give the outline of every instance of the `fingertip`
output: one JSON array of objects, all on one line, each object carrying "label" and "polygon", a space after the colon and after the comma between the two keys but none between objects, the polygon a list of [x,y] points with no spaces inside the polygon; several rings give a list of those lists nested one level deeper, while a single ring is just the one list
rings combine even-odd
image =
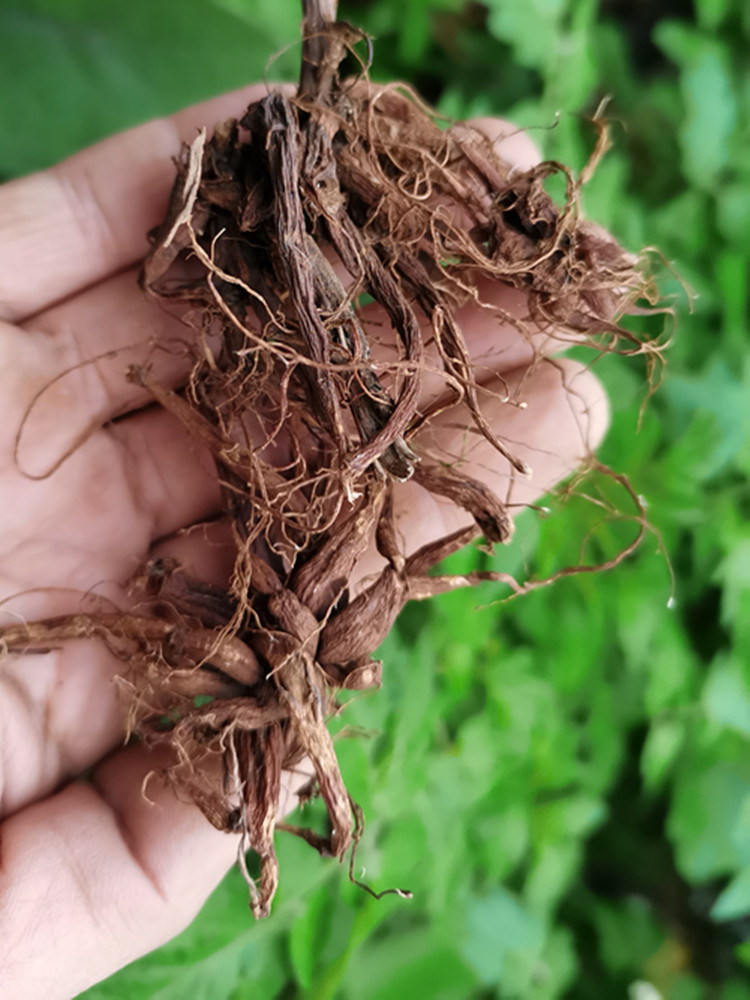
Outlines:
[{"label": "fingertip", "polygon": [[505,119],[486,116],[480,116],[466,120],[465,124],[489,138],[493,145],[497,154],[516,170],[527,170],[539,164],[542,158],[539,149],[527,132]]},{"label": "fingertip", "polygon": [[[569,359],[553,358],[542,359],[533,369],[525,365],[483,382],[478,390],[484,417],[509,451],[531,469],[527,479],[513,474],[509,464],[482,435],[465,435],[466,421],[451,410],[442,413],[420,433],[419,450],[435,460],[451,464],[459,463],[466,474],[485,483],[500,497],[510,496],[517,507],[532,503],[588,461],[603,438],[609,424],[609,406],[605,391],[596,376],[585,366]],[[465,515],[449,505],[442,505],[445,533],[463,526]]]},{"label": "fingertip", "polygon": [[581,441],[588,454],[593,453],[603,441],[611,422],[611,407],[608,395],[602,383],[590,367],[569,358],[561,358],[554,362],[560,372],[563,384],[569,396],[570,405],[580,424],[582,432]]}]

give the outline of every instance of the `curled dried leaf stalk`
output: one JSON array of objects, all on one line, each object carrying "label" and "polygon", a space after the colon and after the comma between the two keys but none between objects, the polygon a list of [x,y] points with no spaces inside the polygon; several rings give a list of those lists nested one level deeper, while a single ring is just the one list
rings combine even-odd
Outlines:
[{"label": "curled dried leaf stalk", "polygon": [[[512,472],[524,474],[527,467],[483,416],[475,371],[457,316],[458,307],[473,299],[529,339],[545,331],[596,351],[655,355],[655,348],[617,322],[652,293],[635,259],[578,215],[579,187],[607,145],[606,125],[598,120],[599,144],[581,179],[556,162],[513,173],[484,136],[466,128],[444,130],[408,89],[341,78],[340,65],[362,38],[356,29],[335,21],[335,5],[305,2],[302,78],[295,97],[275,91],[183,149],[166,218],[154,233],[141,278],[147,295],[180,309],[193,331],[193,368],[180,392],[161,386],[145,365],[127,373],[207,445],[213,456],[236,546],[234,574],[225,590],[192,578],[169,559],[149,562],[133,582],[138,611],[72,615],[3,629],[0,639],[8,649],[48,649],[70,637],[98,637],[129,665],[130,726],[149,746],[168,745],[176,754],[166,779],[194,800],[217,828],[242,834],[240,860],[249,847],[261,857],[260,882],[248,877],[254,914],[267,915],[279,879],[274,842],[283,773],[308,758],[331,825],[327,836],[294,829],[323,853],[341,859],[361,832],[361,817],[343,782],[326,721],[337,710],[337,692],[378,687],[382,668],[372,658],[405,602],[493,578],[525,590],[503,573],[431,576],[433,566],[480,535],[490,544],[507,542],[513,527],[504,503],[487,486],[437,461],[420,446],[420,433],[437,413],[420,400],[428,347],[444,375],[447,403],[468,412],[473,432],[487,439]],[[410,479],[469,512],[474,524],[406,555],[394,521],[393,484]],[[517,320],[480,299],[484,278],[522,289],[529,301],[528,316]],[[360,305],[363,295],[377,303],[388,321],[389,351],[374,351]],[[359,560],[375,545],[385,566],[355,597],[348,586]],[[558,208],[543,189],[552,172],[566,177],[567,201]]]}]

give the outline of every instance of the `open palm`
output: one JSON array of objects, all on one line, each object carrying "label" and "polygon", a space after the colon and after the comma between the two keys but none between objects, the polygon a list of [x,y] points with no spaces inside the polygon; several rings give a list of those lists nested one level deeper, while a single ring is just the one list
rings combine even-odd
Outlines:
[{"label": "open palm", "polygon": [[[122,585],[151,554],[173,554],[206,580],[225,581],[232,557],[219,528],[180,533],[218,510],[219,494],[209,457],[178,423],[123,377],[129,363],[149,363],[159,380],[176,385],[185,374],[182,325],[143,297],[136,285],[137,263],[146,250],[145,233],[162,218],[173,176],[172,158],[197,127],[240,112],[264,91],[256,86],[114,137],[49,171],[0,187],[0,602],[0,625],[93,607],[92,601],[127,601]],[[0,658],[0,939],[3,943],[0,990],[2,997],[69,997],[176,934],[188,922],[235,857],[236,839],[213,829],[194,806],[180,802],[154,778],[143,795],[143,780],[160,762],[140,747],[123,747],[123,710],[113,679],[122,666],[97,642],[77,641],[53,651]],[[489,402],[487,412],[534,470],[534,477],[513,494],[518,503],[530,501],[576,466],[587,446],[597,443],[606,423],[606,401],[594,378],[568,361],[538,368],[524,384],[525,411]],[[462,317],[465,334],[486,381],[501,373],[507,383],[523,377],[530,347],[488,315],[467,309]],[[399,525],[411,548],[456,527],[462,515],[408,483],[398,495]],[[445,453],[460,450],[469,471],[501,492],[508,473],[483,441],[467,447],[454,413],[432,429]],[[525,166],[536,156],[527,138],[519,135],[503,140],[503,155]],[[497,287],[486,292],[510,310],[523,311],[523,297],[511,290]],[[485,121],[500,139],[507,126]]]}]

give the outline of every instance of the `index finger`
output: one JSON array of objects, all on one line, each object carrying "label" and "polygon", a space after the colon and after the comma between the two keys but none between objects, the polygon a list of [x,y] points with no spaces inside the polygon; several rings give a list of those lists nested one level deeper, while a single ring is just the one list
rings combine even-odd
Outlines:
[{"label": "index finger", "polygon": [[18,322],[140,260],[147,250],[146,232],[162,220],[175,173],[171,158],[179,152],[182,142],[193,138],[197,129],[227,117],[240,115],[249,103],[266,95],[267,86],[255,84],[121,133],[75,155],[53,168],[0,186],[0,318]]}]

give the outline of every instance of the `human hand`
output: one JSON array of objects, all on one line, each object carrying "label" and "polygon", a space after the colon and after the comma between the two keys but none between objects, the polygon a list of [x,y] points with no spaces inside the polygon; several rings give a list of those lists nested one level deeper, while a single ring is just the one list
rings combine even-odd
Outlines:
[{"label": "human hand", "polygon": [[[121,585],[145,558],[169,553],[207,581],[225,582],[234,554],[219,532],[177,533],[215,513],[221,500],[209,457],[169,414],[149,406],[150,397],[123,378],[128,365],[147,358],[157,379],[175,386],[185,375],[187,362],[176,346],[186,334],[180,323],[143,297],[136,286],[138,262],[146,251],[145,232],[162,219],[174,172],[170,159],[199,126],[236,114],[265,91],[256,86],[117,136],[47,172],[0,187],[0,372],[0,495],[3,507],[0,560],[0,625],[81,610],[81,594],[90,591],[123,603]],[[48,653],[6,657],[0,664],[0,934],[3,945],[0,992],[5,997],[70,997],[168,939],[186,925],[236,856],[237,838],[214,830],[194,806],[180,802],[154,778],[143,795],[143,781],[160,763],[138,746],[123,748],[123,707],[112,680],[123,668],[99,643],[80,640]],[[525,379],[531,348],[496,318],[466,306],[460,317],[473,357],[512,385],[524,377],[525,411],[489,401],[485,411],[535,473],[513,493],[515,503],[529,502],[570,471],[603,434],[608,409],[596,380],[570,361],[539,366]],[[397,495],[399,527],[412,549],[463,524],[462,513],[408,482]],[[455,411],[432,425],[442,451],[462,451],[466,471],[503,494],[508,472],[483,440],[466,447]],[[501,145],[504,157],[524,167],[537,156],[526,136],[514,134]],[[487,290],[487,297],[518,315],[525,307],[522,293],[500,286]],[[488,120],[478,124],[490,134],[506,135],[509,127]]]}]

